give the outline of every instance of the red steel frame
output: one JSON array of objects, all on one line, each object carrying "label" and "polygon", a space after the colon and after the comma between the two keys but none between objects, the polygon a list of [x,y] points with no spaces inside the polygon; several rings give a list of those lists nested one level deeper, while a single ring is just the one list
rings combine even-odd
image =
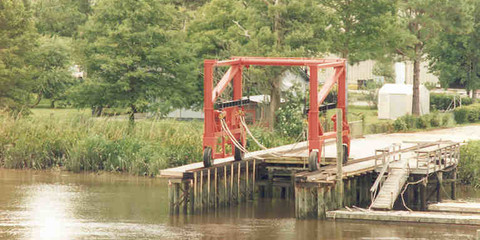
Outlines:
[{"label": "red steel frame", "polygon": [[[319,107],[337,82],[338,87],[337,102],[337,108],[341,108],[343,112],[343,134],[342,141],[350,148],[350,131],[346,115],[346,61],[343,59],[322,59],[300,58],[276,58],[254,57],[233,57],[229,60],[220,61],[214,60],[204,60],[204,125],[203,148],[211,147],[214,159],[228,156],[234,153],[226,153],[225,145],[230,144],[234,150],[233,144],[230,140],[226,141],[226,137],[222,130],[220,123],[220,118],[224,117],[228,126],[237,140],[245,146],[246,138],[240,123],[239,111],[240,107],[232,107],[226,108],[221,111],[214,109],[214,104],[217,99],[233,79],[233,100],[240,100],[242,97],[242,74],[243,68],[251,65],[268,66],[305,66],[309,68],[310,72],[310,86],[309,103],[308,124],[308,143],[309,153],[313,150],[318,150],[318,162],[320,159],[322,146],[326,139],[336,138],[336,132],[324,132],[319,120]],[[319,92],[318,89],[318,69],[334,68],[334,74],[330,78],[326,80]],[[228,70],[214,89],[213,82],[213,68],[222,66],[230,66]],[[216,146],[220,144],[221,150],[217,151]],[[331,118],[335,122],[335,116]]]}]

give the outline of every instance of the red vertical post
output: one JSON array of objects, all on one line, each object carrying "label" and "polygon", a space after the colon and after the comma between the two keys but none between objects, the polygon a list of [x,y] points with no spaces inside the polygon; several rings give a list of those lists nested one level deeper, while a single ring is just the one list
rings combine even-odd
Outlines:
[{"label": "red vertical post", "polygon": [[320,150],[319,127],[319,120],[318,113],[319,115],[318,107],[319,109],[318,102],[318,66],[316,65],[309,66],[310,70],[310,89],[309,96],[310,94],[308,120],[308,130],[309,128],[308,137],[308,141],[309,153],[314,149]]},{"label": "red vertical post", "polygon": [[[241,100],[243,95],[242,76],[243,70],[243,66],[241,65],[239,65],[234,67],[238,68],[238,69],[237,73],[233,76],[233,100]],[[236,115],[239,109],[240,108],[236,107],[233,112],[234,114],[233,119],[235,120],[232,122],[233,128],[235,128],[240,129],[240,125],[241,125],[240,121],[239,116]],[[244,147],[245,145],[245,139],[240,132],[236,134],[235,133],[235,138],[241,142]]]},{"label": "red vertical post", "polygon": [[216,60],[204,60],[204,120],[204,130],[203,143],[203,147],[212,147],[212,153],[215,153],[215,141],[216,143],[215,134],[215,127],[214,110],[212,98],[213,90],[213,70]]},{"label": "red vertical post", "polygon": [[242,97],[243,92],[242,91],[242,77],[243,67],[240,65],[236,66],[234,66],[238,68],[238,70],[234,77],[233,78],[233,100],[240,100]]},{"label": "red vertical post", "polygon": [[342,142],[350,147],[349,128],[347,117],[347,102],[346,96],[347,92],[346,73],[346,63],[345,61],[345,65],[341,67],[336,68],[336,71],[341,71],[341,72],[338,79],[337,80],[338,86],[338,90],[337,107],[342,109],[342,129],[344,133],[343,137],[342,138]]}]

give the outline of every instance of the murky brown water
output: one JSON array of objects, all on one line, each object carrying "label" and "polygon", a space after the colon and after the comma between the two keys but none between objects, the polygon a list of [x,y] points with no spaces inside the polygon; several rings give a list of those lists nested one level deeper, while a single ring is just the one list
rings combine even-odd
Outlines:
[{"label": "murky brown water", "polygon": [[[294,202],[286,200],[259,200],[228,209],[197,216],[172,216],[168,215],[167,184],[165,180],[106,174],[101,175],[89,174],[76,174],[64,172],[47,172],[4,170],[0,169],[0,239],[157,239],[450,239],[473,239],[477,227],[427,224],[384,223],[374,222],[342,222],[307,220],[296,220],[294,216]],[[463,191],[464,196],[480,199],[480,192]]]}]

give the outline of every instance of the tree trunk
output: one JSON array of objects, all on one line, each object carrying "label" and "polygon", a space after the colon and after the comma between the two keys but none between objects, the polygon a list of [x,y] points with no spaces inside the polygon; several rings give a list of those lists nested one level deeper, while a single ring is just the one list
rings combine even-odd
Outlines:
[{"label": "tree trunk", "polygon": [[55,100],[51,100],[50,108],[55,108]]},{"label": "tree trunk", "polygon": [[477,89],[472,89],[472,98],[473,102],[475,102],[477,98],[476,94],[477,96]]},{"label": "tree trunk", "polygon": [[129,122],[131,126],[134,126],[135,120],[135,114],[137,111],[135,105],[132,104],[130,107],[131,107],[131,110],[129,116]]},{"label": "tree trunk", "polygon": [[420,109],[420,93],[419,89],[420,83],[420,73],[421,53],[420,46],[418,43],[415,47],[416,56],[414,60],[413,72],[413,89],[412,110],[412,115],[418,116],[421,114]]},{"label": "tree trunk", "polygon": [[100,117],[103,111],[103,107],[101,106],[94,106],[96,107],[92,107],[92,117]]},{"label": "tree trunk", "polygon": [[269,111],[268,120],[269,127],[270,129],[274,129],[276,117],[275,113],[278,108],[279,108],[280,102],[280,86],[279,77],[275,77],[272,81],[271,84],[270,103],[270,107]]},{"label": "tree trunk", "polygon": [[40,92],[38,95],[36,100],[34,104],[30,105],[30,108],[33,108],[37,106],[40,102],[42,98],[43,94]]}]

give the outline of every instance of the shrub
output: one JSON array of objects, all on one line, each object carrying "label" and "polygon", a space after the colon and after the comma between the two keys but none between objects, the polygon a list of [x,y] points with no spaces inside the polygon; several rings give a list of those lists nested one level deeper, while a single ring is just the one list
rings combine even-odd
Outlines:
[{"label": "shrub", "polygon": [[405,122],[403,118],[398,118],[394,121],[393,126],[395,131],[404,131],[408,130],[408,127],[406,122]]},{"label": "shrub", "polygon": [[471,141],[462,146],[460,156],[461,156],[458,168],[458,177],[462,183],[474,185],[472,186],[476,187],[480,187],[480,141]]},{"label": "shrub", "polygon": [[468,121],[468,111],[467,107],[461,107],[454,110],[454,118],[456,122],[460,124],[465,123]]},{"label": "shrub", "polygon": [[442,125],[442,117],[436,112],[434,113],[432,113],[429,120],[431,122],[429,122],[431,127],[438,127]]},{"label": "shrub", "polygon": [[[449,107],[453,107],[452,103],[454,99],[458,101],[460,100],[462,106],[470,105],[473,102],[471,98],[467,97],[461,97],[453,95],[447,94],[441,94],[434,93],[430,94],[430,104],[431,110],[435,110],[444,111],[448,109]],[[459,106],[460,102],[456,102],[457,106]]]},{"label": "shrub", "polygon": [[454,112],[454,118],[456,122],[460,124],[468,122],[476,122],[480,121],[480,104],[472,104],[472,105],[460,107],[455,109]]},{"label": "shrub", "polygon": [[419,129],[425,129],[430,127],[430,121],[431,115],[427,114],[428,115],[423,115],[417,118],[415,122],[416,122],[416,128]]}]

